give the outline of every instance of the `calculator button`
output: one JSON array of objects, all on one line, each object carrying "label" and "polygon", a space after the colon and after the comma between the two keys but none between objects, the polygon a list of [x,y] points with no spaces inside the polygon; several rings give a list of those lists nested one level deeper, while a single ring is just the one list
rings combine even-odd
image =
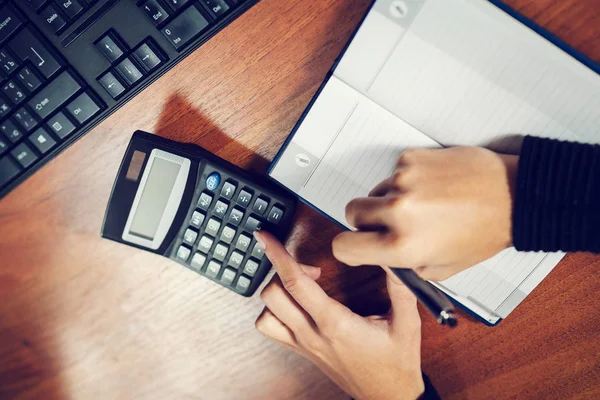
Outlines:
[{"label": "calculator button", "polygon": [[243,260],[244,256],[243,254],[237,251],[234,251],[231,255],[229,259],[228,265],[236,269],[240,267]]},{"label": "calculator button", "polygon": [[245,265],[244,270],[243,268],[243,273],[251,277],[253,277],[258,269],[259,265],[258,263],[252,260],[248,260]]},{"label": "calculator button", "polygon": [[260,244],[257,241],[254,246],[252,251],[251,256],[260,260],[262,259],[264,255],[264,251]]},{"label": "calculator button", "polygon": [[260,221],[255,218],[251,216],[246,220],[245,226],[245,230],[250,232],[254,232],[260,230],[261,226],[261,221]]},{"label": "calculator button", "polygon": [[250,285],[250,279],[244,276],[240,276],[237,283],[236,288],[238,290],[241,292],[246,292]]},{"label": "calculator button", "polygon": [[230,268],[226,268],[223,273],[221,278],[221,282],[226,285],[231,285],[232,283],[235,278],[236,274],[235,270],[234,270]]},{"label": "calculator button", "polygon": [[257,214],[262,216],[263,215],[264,215],[268,206],[268,201],[263,199],[259,197],[256,200],[253,207],[253,211]]},{"label": "calculator button", "polygon": [[235,235],[236,231],[232,228],[228,226],[226,226],[223,230],[220,237],[221,241],[222,241],[228,244],[231,244]]},{"label": "calculator button", "polygon": [[247,207],[252,197],[252,194],[245,190],[241,190],[237,198],[237,203],[243,207]]},{"label": "calculator button", "polygon": [[214,237],[216,237],[221,225],[220,221],[214,218],[211,218],[208,222],[205,231],[205,233],[210,235]]},{"label": "calculator button", "polygon": [[243,217],[243,211],[240,210],[236,208],[234,208],[231,213],[229,217],[229,222],[235,226],[239,226]]},{"label": "calculator button", "polygon": [[198,245],[198,250],[202,251],[203,253],[208,254],[211,248],[213,243],[213,239],[208,236],[202,236]]},{"label": "calculator button", "polygon": [[207,211],[209,208],[212,202],[213,198],[212,196],[206,193],[202,193],[198,201],[198,207],[203,210]]},{"label": "calculator button", "polygon": [[248,236],[244,234],[240,234],[236,242],[236,248],[244,252],[248,250],[251,240],[252,239]]},{"label": "calculator button", "polygon": [[191,253],[191,249],[188,248],[188,247],[181,245],[178,250],[176,255],[178,259],[185,261],[188,259]]},{"label": "calculator button", "polygon": [[206,256],[200,253],[195,253],[192,259],[190,264],[193,269],[197,270],[201,270],[203,266],[206,261]]},{"label": "calculator button", "polygon": [[198,233],[195,231],[189,228],[185,231],[184,238],[184,242],[190,245],[193,245],[195,242],[198,236]]},{"label": "calculator button", "polygon": [[198,211],[194,211],[194,212],[191,219],[191,225],[197,228],[200,228],[202,225],[205,219],[205,215],[202,213]]},{"label": "calculator button", "polygon": [[219,200],[215,205],[214,214],[215,215],[221,218],[224,218],[228,208],[228,205],[225,203]]},{"label": "calculator button", "polygon": [[218,173],[214,172],[207,177],[206,182],[206,186],[208,190],[215,191],[218,187],[220,183],[221,179],[220,175]]},{"label": "calculator button", "polygon": [[268,218],[267,216],[267,221],[274,223],[278,223],[281,219],[283,215],[283,211],[279,208],[274,206],[269,213]]},{"label": "calculator button", "polygon": [[213,278],[216,278],[220,271],[222,264],[216,261],[212,260],[209,263],[205,272],[206,275]]},{"label": "calculator button", "polygon": [[224,260],[227,255],[229,247],[220,243],[215,247],[213,254],[213,257],[216,259],[220,261],[224,261]]},{"label": "calculator button", "polygon": [[232,200],[235,190],[236,190],[236,186],[230,182],[225,182],[221,191],[221,196],[228,200]]}]

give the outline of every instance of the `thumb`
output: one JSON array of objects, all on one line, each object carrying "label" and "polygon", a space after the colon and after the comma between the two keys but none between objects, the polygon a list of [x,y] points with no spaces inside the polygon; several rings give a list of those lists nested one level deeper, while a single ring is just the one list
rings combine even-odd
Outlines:
[{"label": "thumb", "polygon": [[385,268],[387,273],[387,288],[391,304],[390,316],[392,321],[392,325],[402,331],[407,328],[420,328],[421,321],[417,307],[417,297],[400,281],[396,277],[388,268]]}]

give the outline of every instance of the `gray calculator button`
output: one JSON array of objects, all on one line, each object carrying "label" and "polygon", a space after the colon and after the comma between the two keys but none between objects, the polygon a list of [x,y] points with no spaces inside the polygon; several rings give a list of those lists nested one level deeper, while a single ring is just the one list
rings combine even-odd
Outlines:
[{"label": "gray calculator button", "polygon": [[237,198],[237,204],[238,204],[243,207],[247,207],[250,202],[252,198],[252,194],[245,190],[241,190]]},{"label": "gray calculator button", "polygon": [[259,266],[258,263],[252,260],[248,260],[245,265],[244,270],[243,268],[243,273],[251,277],[253,277],[258,269]]},{"label": "gray calculator button", "polygon": [[243,260],[244,256],[243,254],[237,251],[234,251],[230,256],[228,265],[236,269],[240,267]]},{"label": "gray calculator button", "polygon": [[268,218],[267,216],[267,221],[274,223],[278,223],[281,219],[283,215],[283,210],[275,206],[274,206],[269,213]]},{"label": "gray calculator button", "polygon": [[228,205],[225,203],[219,200],[219,202],[218,200],[214,209],[214,215],[215,215],[221,218],[224,218],[228,208]]},{"label": "gray calculator button", "polygon": [[236,231],[232,228],[228,226],[226,226],[223,230],[220,237],[220,240],[228,244],[231,244],[235,235]]},{"label": "gray calculator button", "polygon": [[237,283],[236,288],[238,290],[241,292],[246,292],[250,285],[250,279],[244,276],[240,276]]},{"label": "gray calculator button", "polygon": [[205,219],[205,215],[202,213],[198,211],[194,211],[194,212],[191,219],[191,225],[197,228],[200,228],[202,225]]},{"label": "gray calculator button", "polygon": [[213,260],[211,260],[208,265],[206,269],[205,274],[210,277],[216,278],[219,273],[221,268],[221,264]]},{"label": "gray calculator button", "polygon": [[260,260],[263,258],[264,254],[264,252],[262,248],[258,242],[256,242],[254,246],[252,251],[251,256]]},{"label": "gray calculator button", "polygon": [[199,244],[198,245],[198,250],[199,250],[206,254],[210,251],[211,248],[213,243],[213,239],[208,236],[203,236],[200,240]]},{"label": "gray calculator button", "polygon": [[261,225],[261,221],[260,221],[255,218],[250,216],[247,220],[245,224],[245,230],[250,232],[254,232],[260,230]]},{"label": "gray calculator button", "polygon": [[232,199],[236,189],[236,187],[233,183],[229,182],[225,182],[221,190],[221,196],[228,200]]},{"label": "gray calculator button", "polygon": [[257,198],[253,206],[253,210],[256,214],[260,215],[264,215],[268,206],[268,200],[258,197],[260,198]]},{"label": "gray calculator button", "polygon": [[236,208],[234,208],[231,212],[229,218],[229,222],[235,226],[239,226],[242,220],[244,215],[243,211],[240,210]]},{"label": "gray calculator button", "polygon": [[221,278],[221,282],[226,285],[231,285],[232,283],[235,278],[236,274],[235,270],[234,270],[230,268],[226,268],[223,273]]},{"label": "gray calculator button", "polygon": [[207,211],[209,208],[212,202],[213,197],[210,195],[206,193],[202,193],[198,201],[198,202],[197,206],[201,209]]},{"label": "gray calculator button", "polygon": [[195,253],[190,263],[192,268],[199,271],[203,266],[206,261],[206,256],[200,253]]},{"label": "gray calculator button", "polygon": [[198,233],[195,231],[189,228],[185,231],[184,236],[184,241],[186,244],[193,245],[195,242],[198,236]]},{"label": "gray calculator button", "polygon": [[211,218],[208,222],[205,231],[205,233],[210,235],[214,237],[216,237],[221,225],[220,221],[214,218]]},{"label": "gray calculator button", "polygon": [[228,250],[228,246],[222,245],[224,244],[219,243],[215,248],[213,253],[213,257],[218,260],[220,261],[224,261],[225,257],[227,256]]},{"label": "gray calculator button", "polygon": [[191,253],[191,249],[188,248],[188,247],[181,245],[178,249],[176,257],[179,259],[183,261],[187,261]]},{"label": "gray calculator button", "polygon": [[252,238],[244,234],[240,234],[236,242],[236,248],[242,251],[242,252],[246,252],[248,249]]}]

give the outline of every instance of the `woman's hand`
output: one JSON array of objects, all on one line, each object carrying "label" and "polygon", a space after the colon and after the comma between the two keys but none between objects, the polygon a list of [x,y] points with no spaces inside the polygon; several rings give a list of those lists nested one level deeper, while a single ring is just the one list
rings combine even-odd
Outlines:
[{"label": "woman's hand", "polygon": [[359,198],[352,201],[346,206],[346,218],[349,223],[359,230],[352,232],[345,232],[336,237],[333,243],[333,251],[336,258],[350,266],[367,265],[386,265],[392,267],[415,269],[424,279],[443,280],[496,254],[512,244],[512,208],[518,156],[501,155],[482,148],[470,147],[458,147],[448,149],[434,150],[420,149],[407,151],[400,157],[394,174],[374,188],[368,198]]},{"label": "woman's hand", "polygon": [[415,298],[407,288],[391,281],[388,274],[388,287],[392,304],[389,314],[385,316],[360,317],[338,302],[329,297],[315,281],[320,276],[320,268],[300,265],[291,257],[279,242],[266,232],[256,232],[255,237],[265,246],[265,251],[278,273],[260,294],[266,306],[256,322],[257,329],[270,339],[295,351],[313,362],[347,393],[357,399],[414,399],[424,392],[424,386],[420,366],[420,321]]}]

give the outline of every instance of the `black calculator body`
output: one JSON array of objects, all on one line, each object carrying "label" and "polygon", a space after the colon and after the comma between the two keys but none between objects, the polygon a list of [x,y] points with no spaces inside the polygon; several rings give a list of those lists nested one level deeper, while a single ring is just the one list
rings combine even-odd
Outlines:
[{"label": "black calculator body", "polygon": [[165,256],[244,296],[252,296],[272,266],[253,236],[255,230],[264,229],[283,241],[290,230],[296,205],[295,198],[279,186],[262,176],[251,174],[196,145],[176,142],[137,130],[133,135],[118,172],[107,209],[102,230],[102,237]]}]

